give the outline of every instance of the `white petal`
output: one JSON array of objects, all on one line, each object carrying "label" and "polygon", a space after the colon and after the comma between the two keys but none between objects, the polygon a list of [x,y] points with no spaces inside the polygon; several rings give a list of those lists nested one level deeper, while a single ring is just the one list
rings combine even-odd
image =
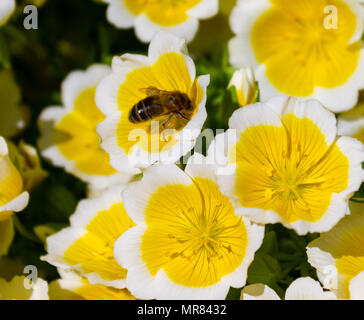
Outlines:
[{"label": "white petal", "polygon": [[29,200],[29,196],[28,192],[23,192],[23,193],[19,195],[19,196],[2,206],[0,206],[0,212],[5,211],[10,211],[19,212],[23,210],[27,205]]},{"label": "white petal", "polygon": [[364,171],[362,167],[362,162],[364,162],[364,147],[362,143],[355,139],[350,137],[340,137],[336,143],[340,150],[347,158],[349,162],[349,176],[348,187],[343,191],[339,194],[345,199],[350,199],[353,193],[359,189],[364,180]]},{"label": "white petal", "polygon": [[[278,112],[280,110],[280,116],[283,117],[289,114],[293,114],[300,119],[307,118],[311,120],[320,130],[325,136],[325,141],[329,147],[334,141],[336,137],[336,120],[335,115],[331,112],[324,108],[322,104],[316,100],[299,99],[291,97],[282,104],[278,103],[277,98],[273,98],[267,101],[267,105],[268,104]],[[282,99],[285,99],[283,95]]]},{"label": "white petal", "polygon": [[272,3],[268,0],[245,0],[243,1],[238,1],[237,5],[234,8],[231,14],[230,20],[230,24],[232,29],[235,34],[239,34],[244,33],[250,34],[251,29],[254,24],[258,18],[267,10],[272,7]]},{"label": "white petal", "polygon": [[350,292],[350,298],[353,300],[364,300],[364,271],[351,280],[349,288]]},{"label": "white petal", "polygon": [[117,27],[120,28],[128,28],[133,27],[136,18],[134,14],[129,11],[125,4],[124,0],[108,0],[106,1],[110,4],[108,6],[106,16],[107,14],[107,20]]},{"label": "white petal", "polygon": [[280,300],[280,298],[274,290],[272,290],[269,286],[262,284],[255,284],[244,287],[241,294],[241,300]]},{"label": "white petal", "polygon": [[258,65],[257,61],[250,42],[251,29],[260,15],[268,9],[272,7],[272,5],[269,0],[250,0],[245,1],[239,1],[237,5],[233,10],[230,17],[230,25],[233,31],[237,36],[230,40],[229,44],[230,62],[233,66],[240,68],[241,67],[254,67]]},{"label": "white petal", "polygon": [[157,295],[154,283],[154,278],[149,272],[141,257],[141,245],[142,237],[146,230],[146,226],[139,225],[128,230],[115,242],[114,249],[114,256],[118,263],[124,268],[128,269],[126,284],[129,291],[138,299],[155,299]]},{"label": "white petal", "polygon": [[74,71],[70,73],[62,83],[62,99],[63,103],[67,110],[72,110],[74,106],[74,102],[75,100],[83,90],[91,88],[96,87],[101,80],[109,74],[111,70],[108,66],[97,64],[91,66],[85,71]]},{"label": "white petal", "polygon": [[186,40],[180,38],[173,34],[165,31],[158,31],[153,38],[149,46],[148,55],[151,60],[151,63],[155,63],[159,58],[162,55],[166,53],[174,52],[183,54],[187,54]]},{"label": "white petal", "polygon": [[8,155],[8,149],[7,144],[4,138],[0,136],[0,154],[1,156],[5,156]]},{"label": "white petal", "polygon": [[163,30],[171,33],[179,37],[185,39],[188,43],[192,40],[197,32],[199,23],[198,19],[191,17],[186,21],[182,23],[175,26],[169,27],[164,27],[153,22],[143,13],[136,18],[135,25],[135,31],[136,35],[141,41],[146,43],[151,41],[158,32]]},{"label": "white petal", "polygon": [[316,281],[309,277],[304,278],[300,278],[294,281],[289,287],[286,292],[285,299],[288,300],[337,300],[336,295],[331,292],[324,292],[319,282]]},{"label": "white petal", "polygon": [[240,108],[234,112],[229,121],[229,129],[235,129],[238,139],[240,136],[240,134],[250,127],[261,125],[268,125],[276,127],[281,127],[282,123],[279,117],[269,105],[261,103],[255,103],[257,104],[248,105],[243,108]]},{"label": "white petal", "polygon": [[47,255],[41,257],[41,260],[46,261],[51,264],[57,267],[68,268],[76,268],[76,266],[72,266],[67,263],[64,259],[64,254],[67,250],[75,241],[79,239],[86,234],[87,231],[85,229],[75,228],[68,227],[47,238],[47,244],[46,246],[48,253]]},{"label": "white petal", "polygon": [[186,173],[185,173],[175,165],[164,165],[156,164],[144,171],[142,180],[131,184],[125,189],[122,195],[125,208],[130,218],[136,223],[143,223],[145,220],[145,210],[147,207],[150,197],[161,187],[178,184],[187,185],[192,185],[193,183]]},{"label": "white petal", "polygon": [[219,7],[219,5],[218,0],[201,0],[196,6],[188,10],[187,13],[189,16],[201,19],[206,19],[211,17],[217,14]]},{"label": "white petal", "polygon": [[162,300],[224,300],[227,295],[229,290],[229,286],[222,281],[218,283],[211,286],[194,288],[190,287],[186,287],[175,283],[170,280],[164,270],[160,269],[157,274],[155,278],[155,286],[157,290],[157,299]]},{"label": "white petal", "polygon": [[338,288],[338,282],[339,282],[335,258],[329,253],[324,251],[317,247],[314,247],[315,243],[314,241],[307,249],[308,261],[315,269],[316,267],[318,277],[320,281],[326,289],[335,290]]},{"label": "white petal", "polygon": [[120,187],[113,187],[112,189],[105,192],[100,196],[96,198],[90,199],[81,200],[77,206],[75,213],[71,216],[70,220],[72,228],[86,229],[91,220],[97,216],[101,211],[107,210],[113,205],[122,202],[122,191],[125,187],[124,185]]}]

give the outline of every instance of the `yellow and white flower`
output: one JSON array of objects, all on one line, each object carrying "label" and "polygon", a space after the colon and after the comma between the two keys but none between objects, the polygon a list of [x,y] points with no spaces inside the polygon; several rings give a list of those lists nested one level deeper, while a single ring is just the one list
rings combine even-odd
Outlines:
[{"label": "yellow and white flower", "polygon": [[358,90],[364,87],[364,53],[360,43],[363,31],[363,7],[355,0],[298,0],[294,1],[280,0],[240,0],[231,15],[231,26],[236,36],[229,42],[230,60],[235,67],[253,67],[259,84],[262,102],[280,93],[296,97],[315,98],[332,111],[337,112],[348,110],[356,104],[358,96]]},{"label": "yellow and white flower", "polygon": [[[287,290],[285,294],[285,300],[336,300],[337,298],[334,293],[325,291],[323,289],[318,281],[316,281],[309,277],[300,278],[291,283]],[[280,300],[280,298],[275,291],[266,285],[262,284],[254,284],[245,287],[242,291],[241,296],[241,300]]]},{"label": "yellow and white flower", "polygon": [[93,65],[85,71],[76,71],[69,74],[62,84],[62,95],[63,107],[50,107],[44,110],[40,115],[39,124],[41,135],[39,142],[42,156],[48,159],[55,165],[60,167],[64,167],[66,171],[73,174],[84,181],[89,183],[98,189],[105,189],[111,185],[124,184],[130,179],[129,175],[118,173],[115,169],[110,166],[108,154],[100,147],[100,139],[96,131],[97,124],[104,120],[104,116],[95,104],[95,93],[96,87],[102,79],[110,73],[109,67],[102,65]]},{"label": "yellow and white flower", "polygon": [[216,183],[213,168],[203,164],[206,160],[196,153],[189,161],[185,173],[175,165],[154,165],[146,170],[142,180],[131,184],[123,193],[125,207],[136,226],[125,232],[115,244],[114,254],[119,264],[128,269],[126,282],[127,287],[134,296],[141,299],[225,299],[230,286],[239,288],[245,285],[248,268],[262,242],[264,235],[264,227],[251,224],[248,220],[237,216],[229,199],[221,194]]},{"label": "yellow and white flower", "polygon": [[23,181],[19,172],[15,166],[11,161],[8,154],[8,147],[4,138],[0,137],[0,232],[0,254],[6,254],[14,235],[13,224],[11,218],[12,214],[23,210],[26,206],[28,204],[29,196],[28,192],[24,191]]},{"label": "yellow and white flower", "polygon": [[134,27],[136,35],[142,42],[150,42],[157,32],[162,30],[170,32],[189,41],[193,39],[198,29],[199,19],[206,19],[215,15],[218,11],[218,0],[132,0],[103,0],[108,4],[107,15],[107,19],[118,28],[129,28]]},{"label": "yellow and white flower", "polygon": [[339,298],[348,299],[360,299],[364,298],[364,283],[363,279],[364,269],[364,215],[352,211],[351,215],[346,217],[341,221],[329,232],[321,234],[319,238],[310,243],[307,249],[308,259],[311,265],[317,269],[317,274],[324,287],[336,293]]},{"label": "yellow and white flower", "polygon": [[49,296],[50,300],[136,300],[127,289],[118,289],[98,284],[91,284],[88,279],[81,276],[71,270],[64,270],[59,267],[58,271],[62,278],[54,281],[49,284]]},{"label": "yellow and white flower", "polygon": [[235,87],[235,89],[238,100],[239,105],[242,107],[256,102],[257,97],[258,93],[258,88],[253,71],[252,69],[248,68],[242,68],[239,70],[235,71],[229,84],[227,88]]},{"label": "yellow and white flower", "polygon": [[[219,176],[219,184],[223,192],[231,198],[239,215],[245,215],[257,223],[281,223],[288,228],[294,229],[300,236],[309,232],[322,232],[330,230],[339,220],[349,213],[348,200],[360,186],[364,179],[364,172],[361,164],[364,160],[364,145],[351,137],[337,137],[336,117],[316,100],[300,100],[292,97],[280,96],[263,103],[247,106],[234,112],[229,122],[229,131],[216,137],[209,150],[209,158],[217,155],[218,164],[222,167],[218,170]],[[230,141],[224,142],[230,135]]]},{"label": "yellow and white flower", "polygon": [[0,3],[0,26],[4,25],[8,20],[14,11],[16,5],[15,0],[1,0]]},{"label": "yellow and white flower", "polygon": [[117,188],[114,190],[106,192],[101,196],[96,198],[81,201],[77,207],[76,212],[71,217],[71,226],[47,238],[47,247],[48,255],[41,258],[57,267],[75,270],[81,273],[81,275],[89,280],[91,284],[99,284],[121,288],[125,288],[125,281],[127,270],[119,266],[113,255],[113,249],[115,241],[127,230],[134,225],[132,221],[128,216],[121,200],[121,190]]},{"label": "yellow and white flower", "polygon": [[0,279],[0,300],[49,300],[48,293],[48,286],[47,282],[39,278],[37,280],[34,284],[32,288],[27,289],[25,285],[26,277],[24,276],[16,276],[9,282],[3,279]]},{"label": "yellow and white flower", "polygon": [[24,110],[21,104],[21,95],[20,90],[18,86],[14,80],[13,74],[8,70],[0,71],[0,95],[2,99],[0,107],[0,135],[6,138],[10,138],[16,135],[22,131],[25,127],[26,123],[25,119]]},{"label": "yellow and white flower", "polygon": [[[206,99],[206,88],[209,83],[209,76],[196,77],[196,72],[194,62],[187,54],[185,41],[169,33],[159,32],[150,44],[148,56],[126,54],[113,60],[112,73],[101,82],[96,91],[96,102],[101,111],[106,115],[106,119],[98,126],[98,132],[102,139],[102,146],[110,156],[110,164],[119,171],[127,171],[135,174],[140,172],[139,168],[145,168],[158,161],[165,163],[173,163],[192,149],[206,119],[207,115],[205,107]],[[151,87],[164,91],[177,91],[188,95],[194,109],[189,122],[183,121],[175,115],[170,122],[171,113],[152,120],[133,124],[129,119],[129,113],[135,104],[147,97],[145,90]]]}]

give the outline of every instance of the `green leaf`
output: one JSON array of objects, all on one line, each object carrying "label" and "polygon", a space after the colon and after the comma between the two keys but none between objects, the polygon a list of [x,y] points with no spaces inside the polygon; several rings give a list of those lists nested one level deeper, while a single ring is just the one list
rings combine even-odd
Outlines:
[{"label": "green leaf", "polygon": [[46,191],[50,204],[56,209],[58,213],[65,217],[69,217],[74,211],[77,203],[77,200],[70,190],[62,186],[52,185],[50,189]]},{"label": "green leaf", "polygon": [[277,235],[275,231],[269,231],[265,236],[263,243],[259,250],[260,253],[264,253],[272,256],[276,256],[277,255],[279,250],[278,245]]},{"label": "green leaf", "polygon": [[256,253],[255,258],[248,271],[248,282],[251,284],[257,283],[261,283],[269,285],[276,283],[279,278],[280,272],[281,271],[279,263],[276,259],[271,256],[264,253]]}]

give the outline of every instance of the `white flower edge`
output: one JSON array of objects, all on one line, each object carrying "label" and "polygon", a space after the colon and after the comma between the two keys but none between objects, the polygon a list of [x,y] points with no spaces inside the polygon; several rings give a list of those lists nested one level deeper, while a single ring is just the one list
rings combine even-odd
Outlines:
[{"label": "white flower edge", "polygon": [[174,26],[167,27],[159,25],[149,19],[147,15],[143,13],[136,16],[128,9],[124,1],[118,0],[105,0],[108,4],[107,13],[107,19],[115,26],[119,28],[130,28],[134,26],[136,35],[140,41],[147,43],[150,42],[159,31],[165,31],[170,32],[184,39],[189,42],[194,38],[197,32],[199,24],[199,19],[206,19],[215,15],[218,11],[218,0],[202,0],[194,7],[186,11],[188,19],[182,23]]}]

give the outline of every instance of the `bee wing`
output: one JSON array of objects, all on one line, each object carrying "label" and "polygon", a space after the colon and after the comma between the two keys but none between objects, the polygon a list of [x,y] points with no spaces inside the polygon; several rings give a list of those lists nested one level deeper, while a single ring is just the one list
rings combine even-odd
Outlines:
[{"label": "bee wing", "polygon": [[144,88],[139,89],[140,91],[144,93],[148,96],[152,96],[159,95],[165,92],[163,91],[162,91],[155,87],[151,86],[152,87]]}]

